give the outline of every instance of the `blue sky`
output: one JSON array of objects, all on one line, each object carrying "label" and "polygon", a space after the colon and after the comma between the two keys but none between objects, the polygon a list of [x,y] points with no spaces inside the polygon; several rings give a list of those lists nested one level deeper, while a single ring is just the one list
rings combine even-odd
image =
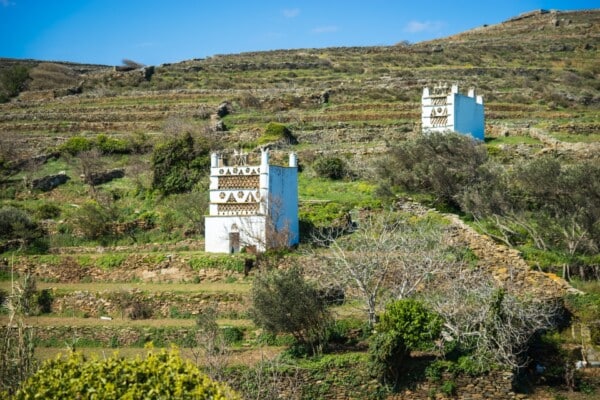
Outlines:
[{"label": "blue sky", "polygon": [[406,40],[412,43],[446,36],[486,24],[498,23],[523,12],[541,8],[564,10],[600,8],[600,1],[566,0],[502,0],[498,1],[478,0],[421,1],[387,0],[321,0],[317,1],[235,0],[218,1],[166,0],[0,0],[0,57],[25,58],[118,65],[125,58],[152,65],[214,55],[264,50],[342,46],[390,45]]}]

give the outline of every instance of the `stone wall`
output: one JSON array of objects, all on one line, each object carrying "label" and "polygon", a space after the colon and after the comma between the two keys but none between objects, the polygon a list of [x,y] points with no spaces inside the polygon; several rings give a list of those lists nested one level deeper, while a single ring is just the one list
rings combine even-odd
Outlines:
[{"label": "stone wall", "polygon": [[[388,397],[387,400],[415,400],[448,399],[479,400],[489,399],[502,400],[525,399],[526,396],[519,394],[515,394],[512,389],[513,374],[511,372],[493,371],[486,375],[476,377],[464,376],[460,376],[454,377],[449,374],[444,374],[438,382],[428,381],[418,384],[416,388],[411,390],[405,390],[402,392]],[[444,393],[443,387],[445,382],[453,382],[455,389],[452,393]]]},{"label": "stone wall", "polygon": [[137,303],[151,310],[151,318],[168,318],[185,315],[191,316],[197,314],[206,308],[216,306],[219,314],[233,315],[243,313],[246,309],[244,298],[241,294],[229,293],[199,293],[145,292],[136,289],[113,292],[100,292],[78,291],[62,296],[56,296],[52,303],[52,311],[64,315],[82,315],[97,318],[104,316],[119,318],[127,317],[130,309]]}]

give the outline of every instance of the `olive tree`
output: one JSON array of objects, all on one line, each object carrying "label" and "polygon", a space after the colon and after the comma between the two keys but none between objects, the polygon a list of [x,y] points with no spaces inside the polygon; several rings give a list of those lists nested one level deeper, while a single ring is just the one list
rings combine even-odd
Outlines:
[{"label": "olive tree", "polygon": [[278,270],[262,271],[255,276],[251,292],[252,306],[250,313],[253,320],[257,325],[272,333],[290,333],[299,344],[319,345],[329,320],[329,313],[325,302],[313,285],[305,280],[298,267],[293,267],[286,270]]},{"label": "olive tree", "polygon": [[385,185],[390,186],[399,186],[410,191],[432,194],[436,197],[436,203],[446,204],[455,207],[459,206],[457,199],[464,190],[480,180],[479,169],[487,160],[487,154],[485,146],[481,143],[468,136],[454,133],[437,133],[433,132],[426,135],[422,135],[413,140],[409,140],[391,148],[383,161],[379,163],[379,175]]}]

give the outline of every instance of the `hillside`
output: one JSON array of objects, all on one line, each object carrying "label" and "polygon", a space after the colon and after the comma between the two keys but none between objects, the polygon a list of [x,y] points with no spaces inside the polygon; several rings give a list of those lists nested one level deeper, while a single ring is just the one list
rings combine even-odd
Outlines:
[{"label": "hillside", "polygon": [[[385,46],[282,50],[223,55],[131,69],[110,66],[0,58],[0,74],[23,67],[28,74],[17,92],[0,105],[0,224],[15,231],[0,232],[0,303],[11,294],[11,278],[33,275],[37,280],[35,311],[23,320],[38,329],[36,358],[50,358],[67,346],[98,354],[110,347],[135,355],[150,340],[159,348],[176,342],[188,357],[243,387],[244,380],[265,379],[278,389],[266,395],[263,387],[244,387],[256,398],[281,398],[294,392],[297,398],[384,398],[385,389],[371,375],[368,352],[370,330],[357,291],[347,290],[345,303],[333,306],[332,353],[313,360],[294,345],[291,335],[269,335],[254,324],[249,309],[253,282],[260,271],[243,271],[248,254],[210,255],[203,252],[203,220],[207,205],[206,154],[215,148],[228,155],[242,148],[254,160],[261,146],[273,140],[265,134],[268,126],[289,130],[298,143],[285,140],[271,143],[273,161],[281,161],[290,149],[298,153],[301,226],[305,235],[298,251],[270,255],[261,260],[268,267],[301,264],[308,272],[322,249],[310,244],[312,232],[334,232],[363,217],[382,213],[390,205],[408,215],[410,221],[432,221],[443,226],[443,243],[457,246],[447,260],[463,257],[468,266],[492,277],[500,296],[516,294],[533,301],[556,301],[569,305],[570,317],[556,316],[565,326],[552,337],[539,339],[536,361],[558,364],[541,377],[530,378],[532,398],[549,398],[550,392],[574,400],[588,388],[600,390],[596,374],[576,374],[577,384],[569,381],[567,363],[585,357],[599,361],[600,327],[598,316],[600,261],[597,249],[600,190],[595,179],[600,161],[600,10],[566,12],[537,10],[494,25],[484,25],[456,35],[420,43]],[[394,175],[402,165],[400,146],[419,140],[422,89],[440,83],[458,83],[461,93],[472,87],[485,98],[486,141],[477,145],[488,163],[468,163],[450,178],[468,177],[459,192],[442,199],[432,188],[402,187]],[[421,380],[393,398],[438,398],[453,394],[442,379],[427,381],[432,354],[416,352],[416,367],[407,376]],[[479,382],[458,387],[459,396],[486,391],[493,398],[529,398],[511,391],[512,372],[492,371]],[[194,322],[212,311],[215,325],[228,335],[227,348],[216,361],[197,352],[203,327]],[[188,183],[169,192],[156,176],[166,158],[175,172],[166,179]],[[485,215],[461,206],[488,202],[507,213]],[[318,172],[321,160],[338,161],[344,169],[337,178],[326,172]],[[31,188],[43,176],[60,183],[51,189]],[[1,326],[9,325],[9,309],[0,307]],[[443,380],[460,380],[447,364]],[[282,369],[264,376],[268,362]],[[429,170],[413,163],[404,173]],[[527,181],[519,171],[538,173]],[[178,160],[189,164],[180,173]],[[571,299],[586,291],[580,303]],[[275,356],[285,352],[284,365]],[[507,201],[501,193],[516,194]]]},{"label": "hillside", "polygon": [[[597,65],[600,37],[600,11],[538,14],[492,26],[481,27],[462,34],[430,42],[383,47],[309,49],[224,55],[157,66],[148,80],[141,71],[119,72],[104,67],[82,66],[63,63],[64,70],[35,77],[27,86],[46,89],[24,91],[18,100],[1,106],[0,131],[32,139],[40,143],[77,134],[151,132],[161,132],[169,119],[186,119],[200,126],[211,123],[208,118],[222,101],[233,103],[233,114],[223,120],[227,129],[226,139],[233,144],[252,140],[266,123],[273,120],[288,124],[303,143],[328,147],[329,143],[340,142],[360,147],[376,147],[386,141],[396,141],[414,129],[419,119],[420,94],[423,86],[440,82],[457,82],[460,87],[476,87],[486,101],[486,115],[491,135],[504,126],[540,126],[559,136],[583,136],[593,140],[598,127],[597,112],[600,102]],[[81,94],[65,97],[64,90],[80,85]],[[329,105],[323,108],[318,99],[326,91],[329,95]],[[53,69],[41,63],[36,69]]]}]

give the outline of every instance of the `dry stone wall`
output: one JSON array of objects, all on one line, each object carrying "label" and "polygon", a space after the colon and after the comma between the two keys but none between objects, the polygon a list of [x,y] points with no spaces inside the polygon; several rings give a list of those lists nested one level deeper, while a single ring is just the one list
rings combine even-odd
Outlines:
[{"label": "dry stone wall", "polygon": [[[512,389],[513,373],[502,371],[493,371],[486,375],[476,377],[466,376],[453,376],[449,374],[444,374],[439,381],[427,381],[420,384],[415,388],[411,390],[406,390],[398,394],[388,397],[387,400],[416,400],[447,399],[478,400],[485,400],[489,399],[502,400],[507,400],[526,399],[526,396],[514,393]],[[456,388],[453,393],[445,393],[443,389],[444,382],[452,382]]]},{"label": "dry stone wall", "polygon": [[[454,244],[468,247],[476,256],[478,260],[478,266],[490,272],[498,283],[507,289],[519,293],[535,294],[539,297],[548,299],[560,297],[568,293],[581,293],[555,274],[532,270],[523,259],[518,251],[497,243],[487,236],[477,232],[454,214],[441,214],[450,221],[449,232],[449,241]],[[417,203],[406,201],[400,204],[400,208],[418,215],[424,215],[431,212],[437,213],[437,210],[429,209]]]},{"label": "dry stone wall", "polygon": [[175,316],[191,316],[199,314],[203,309],[216,306],[219,315],[232,315],[244,312],[247,302],[243,295],[232,293],[196,293],[148,292],[134,289],[114,292],[107,291],[103,292],[78,291],[62,296],[55,296],[52,305],[52,310],[57,313],[67,315],[82,315],[89,317],[98,318],[102,316],[109,316],[115,318],[127,317],[134,304],[141,304],[151,311],[151,318],[169,318]]}]

